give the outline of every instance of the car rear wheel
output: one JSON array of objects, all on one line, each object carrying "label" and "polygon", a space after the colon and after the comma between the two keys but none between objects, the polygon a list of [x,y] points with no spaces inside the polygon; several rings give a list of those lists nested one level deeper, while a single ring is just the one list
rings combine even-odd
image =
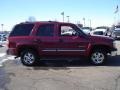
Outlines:
[{"label": "car rear wheel", "polygon": [[24,64],[22,65],[30,66],[35,65],[37,62],[37,56],[35,52],[31,50],[26,50],[22,52],[21,55],[21,62]]},{"label": "car rear wheel", "polygon": [[107,58],[107,55],[105,51],[103,50],[94,50],[91,55],[90,58],[91,63],[95,65],[101,65],[105,63]]}]

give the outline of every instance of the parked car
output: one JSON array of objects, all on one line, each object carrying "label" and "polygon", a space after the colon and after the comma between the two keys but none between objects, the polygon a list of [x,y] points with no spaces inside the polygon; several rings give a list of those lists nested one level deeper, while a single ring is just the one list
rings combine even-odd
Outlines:
[{"label": "parked car", "polygon": [[105,36],[105,31],[107,30],[103,29],[96,29],[90,32],[91,35],[101,35]]},{"label": "parked car", "polygon": [[112,32],[111,37],[115,39],[120,39],[120,25],[116,25],[113,29]]},{"label": "parked car", "polygon": [[[22,23],[15,25],[15,26],[9,36],[8,41],[8,47],[7,54],[9,55],[13,55],[17,57],[21,57],[21,62],[25,65],[30,66],[35,64],[39,61],[41,57],[82,57],[86,57],[92,64],[96,65],[100,65],[105,63],[106,62],[108,53],[113,55],[113,53],[115,53],[117,49],[116,49],[114,40],[112,38],[96,36],[93,36],[85,34],[82,30],[74,24],[70,23],[54,22],[43,22],[39,21],[41,22],[28,22]],[[73,33],[71,34],[63,34],[63,31],[70,31]]]},{"label": "parked car", "polygon": [[3,33],[0,33],[0,42],[8,40],[7,39],[7,35]]},{"label": "parked car", "polygon": [[91,34],[89,33],[93,30],[92,29],[91,27],[83,27],[80,29],[82,29],[84,33],[89,34]]},{"label": "parked car", "polygon": [[98,27],[93,30],[90,34],[93,35],[98,35],[109,36],[109,28],[108,27],[100,26],[102,27]]}]

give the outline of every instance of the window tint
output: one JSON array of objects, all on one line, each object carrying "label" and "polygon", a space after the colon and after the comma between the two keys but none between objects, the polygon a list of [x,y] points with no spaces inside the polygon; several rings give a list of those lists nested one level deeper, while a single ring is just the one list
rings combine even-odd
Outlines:
[{"label": "window tint", "polygon": [[53,36],[54,32],[54,25],[52,24],[49,24],[45,25],[40,25],[37,32],[37,36]]},{"label": "window tint", "polygon": [[34,25],[32,24],[18,24],[20,25],[16,25],[10,35],[11,36],[28,36],[30,33]]}]

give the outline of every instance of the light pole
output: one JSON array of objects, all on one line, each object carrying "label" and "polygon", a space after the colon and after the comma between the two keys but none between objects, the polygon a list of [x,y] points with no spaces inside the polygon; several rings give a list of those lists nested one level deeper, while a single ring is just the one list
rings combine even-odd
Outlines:
[{"label": "light pole", "polygon": [[64,12],[61,13],[61,14],[63,18],[63,23],[64,21]]},{"label": "light pole", "polygon": [[71,16],[66,16],[68,20],[68,24],[69,22],[69,17]]},{"label": "light pole", "polygon": [[3,28],[4,24],[1,24],[2,30],[3,33]]},{"label": "light pole", "polygon": [[84,28],[85,26],[85,18],[83,18]]},{"label": "light pole", "polygon": [[[3,28],[4,24],[1,24],[2,30],[2,34],[3,32]],[[3,42],[3,36],[0,37],[2,42]]]},{"label": "light pole", "polygon": [[91,28],[91,18],[89,21],[89,25]]}]

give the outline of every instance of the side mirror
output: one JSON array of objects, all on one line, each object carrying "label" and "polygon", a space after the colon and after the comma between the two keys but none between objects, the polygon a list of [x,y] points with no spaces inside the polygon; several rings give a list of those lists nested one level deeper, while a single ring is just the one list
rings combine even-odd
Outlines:
[{"label": "side mirror", "polygon": [[73,31],[72,34],[74,36],[79,36],[79,33],[75,31]]}]

